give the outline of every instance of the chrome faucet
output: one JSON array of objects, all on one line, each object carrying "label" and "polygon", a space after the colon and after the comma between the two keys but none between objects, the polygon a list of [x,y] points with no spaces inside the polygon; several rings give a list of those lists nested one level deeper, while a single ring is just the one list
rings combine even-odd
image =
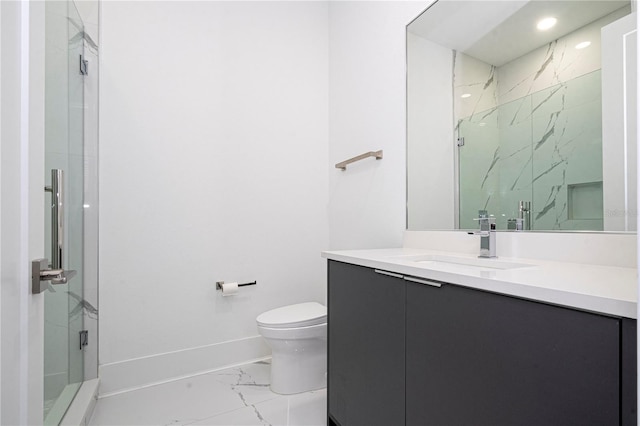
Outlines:
[{"label": "chrome faucet", "polygon": [[519,201],[518,206],[518,218],[512,218],[507,220],[507,229],[512,231],[516,231],[531,230],[531,202],[527,201]]},{"label": "chrome faucet", "polygon": [[473,219],[479,221],[480,229],[479,231],[469,232],[470,235],[480,235],[480,258],[493,258],[497,257],[496,252],[496,232],[495,217],[489,217],[486,210],[479,210],[479,214],[477,219]]},{"label": "chrome faucet", "polygon": [[521,225],[521,230],[531,230],[531,202],[527,201],[519,201],[518,210],[519,208],[518,216],[519,221],[520,219]]}]

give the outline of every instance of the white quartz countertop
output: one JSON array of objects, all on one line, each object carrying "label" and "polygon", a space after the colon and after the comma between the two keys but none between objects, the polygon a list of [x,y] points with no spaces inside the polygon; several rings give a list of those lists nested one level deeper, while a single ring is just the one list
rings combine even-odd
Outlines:
[{"label": "white quartz countertop", "polygon": [[[631,268],[550,261],[546,260],[517,258],[478,259],[475,255],[430,250],[406,248],[333,251],[322,252],[322,256],[328,259],[415,277],[451,283],[477,289],[609,315],[631,318],[637,318],[637,269]],[[517,266],[511,269],[499,268]],[[432,259],[445,261],[429,261]],[[476,265],[470,267],[467,263]]]}]

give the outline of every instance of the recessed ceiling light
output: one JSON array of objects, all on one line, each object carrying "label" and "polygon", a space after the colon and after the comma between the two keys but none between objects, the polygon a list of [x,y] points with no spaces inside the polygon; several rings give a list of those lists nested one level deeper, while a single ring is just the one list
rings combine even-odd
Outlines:
[{"label": "recessed ceiling light", "polygon": [[482,127],[486,125],[486,123],[485,122],[481,122],[480,124],[479,122],[479,126],[483,126]]},{"label": "recessed ceiling light", "polygon": [[589,46],[590,46],[591,42],[589,41],[585,41],[580,43],[575,46],[576,49],[583,49]]},{"label": "recessed ceiling light", "polygon": [[553,17],[546,17],[548,18],[541,19],[537,24],[537,29],[543,31],[547,30],[551,28],[556,25],[557,21],[557,19]]},{"label": "recessed ceiling light", "polygon": [[471,94],[467,93],[463,94],[462,93],[461,98],[467,98],[471,97]]}]

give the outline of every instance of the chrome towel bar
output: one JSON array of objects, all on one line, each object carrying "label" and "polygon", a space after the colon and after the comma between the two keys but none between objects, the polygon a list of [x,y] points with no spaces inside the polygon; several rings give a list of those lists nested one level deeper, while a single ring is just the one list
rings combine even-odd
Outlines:
[{"label": "chrome towel bar", "polygon": [[382,149],[377,151],[370,151],[366,153],[357,156],[336,164],[335,167],[342,170],[346,170],[347,165],[364,159],[370,157],[374,157],[378,160],[383,158],[383,153]]}]

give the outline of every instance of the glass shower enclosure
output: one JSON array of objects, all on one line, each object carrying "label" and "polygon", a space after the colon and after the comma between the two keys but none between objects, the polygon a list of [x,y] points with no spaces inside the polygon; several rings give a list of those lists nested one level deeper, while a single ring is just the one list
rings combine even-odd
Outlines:
[{"label": "glass shower enclosure", "polygon": [[65,283],[51,284],[44,293],[45,334],[44,339],[44,396],[43,419],[45,425],[59,425],[84,380],[97,377],[97,361],[92,359],[96,353],[94,349],[87,357],[89,344],[97,342],[97,335],[88,333],[88,328],[97,329],[92,322],[97,321],[96,300],[91,300],[97,288],[97,240],[97,204],[91,201],[97,199],[97,114],[96,104],[97,60],[95,61],[93,81],[87,80],[91,56],[97,58],[97,45],[86,35],[83,22],[74,1],[47,1],[45,8],[45,179],[45,249],[46,257],[60,268],[77,271],[75,275]]}]

